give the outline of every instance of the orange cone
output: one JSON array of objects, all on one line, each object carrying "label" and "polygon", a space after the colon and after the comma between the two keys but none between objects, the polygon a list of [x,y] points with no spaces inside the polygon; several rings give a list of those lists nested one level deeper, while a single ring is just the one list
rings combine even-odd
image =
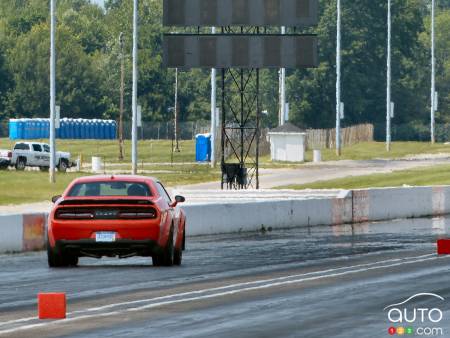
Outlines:
[{"label": "orange cone", "polygon": [[450,254],[450,239],[441,239],[437,241],[437,251],[438,255],[446,255]]},{"label": "orange cone", "polygon": [[66,318],[66,297],[65,293],[38,293],[38,315],[39,319],[62,319]]}]

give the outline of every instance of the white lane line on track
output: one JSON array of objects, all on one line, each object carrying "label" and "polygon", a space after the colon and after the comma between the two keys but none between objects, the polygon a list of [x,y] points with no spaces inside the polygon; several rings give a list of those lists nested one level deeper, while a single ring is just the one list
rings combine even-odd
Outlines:
[{"label": "white lane line on track", "polygon": [[[267,283],[283,280],[320,274],[324,274],[344,270],[364,267],[368,267],[381,264],[395,262],[404,262],[406,261],[429,257],[436,257],[436,254],[425,254],[427,255],[412,256],[408,257],[383,260],[370,263],[360,264],[335,268],[285,276],[247,282],[243,282],[212,288],[193,291],[145,299],[110,304],[102,306],[68,312],[66,316],[69,316],[80,313],[96,312],[117,307],[143,303],[146,303],[152,301],[168,299],[185,296],[229,289],[239,287],[258,284]],[[0,322],[0,327],[3,326],[29,321],[35,320],[39,319],[36,316],[3,322]]]},{"label": "white lane line on track", "polygon": [[[413,260],[411,256],[408,260],[404,259],[394,259],[388,261],[401,261],[401,262],[390,264],[357,269],[336,273],[322,275],[311,277],[274,282],[256,286],[252,286],[228,291],[214,293],[206,295],[184,298],[185,299],[170,300],[114,311],[103,313],[88,314],[62,320],[33,324],[13,328],[0,331],[0,335],[36,328],[47,326],[52,326],[85,319],[104,317],[123,314],[127,312],[135,312],[157,307],[185,302],[202,300],[212,298],[221,297],[234,294],[280,286],[293,284],[322,279],[336,277],[363,272],[380,269],[416,263],[447,258],[450,256],[437,256],[433,254],[429,255],[418,256],[415,258],[424,257],[430,257],[426,258]],[[169,297],[180,297],[183,295],[191,295],[201,293],[209,292],[231,287],[231,285],[227,287],[214,288],[201,290],[154,298],[146,300],[148,302],[158,300]],[[295,275],[277,278],[279,279],[293,278]],[[247,285],[252,282],[238,284]],[[111,304],[111,306],[117,306],[117,304]],[[84,313],[89,311],[78,311]],[[338,269],[329,269],[333,271]],[[128,304],[126,303],[117,303],[120,304]],[[375,262],[370,265],[375,265]],[[37,319],[35,316],[33,320]]]}]

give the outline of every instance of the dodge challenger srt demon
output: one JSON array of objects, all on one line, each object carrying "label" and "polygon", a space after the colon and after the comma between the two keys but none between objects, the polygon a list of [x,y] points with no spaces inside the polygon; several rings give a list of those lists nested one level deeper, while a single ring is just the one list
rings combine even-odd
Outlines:
[{"label": "dodge challenger srt demon", "polygon": [[177,204],[185,200],[183,196],[177,196],[172,200],[163,185],[155,178],[127,175],[115,175],[111,176],[91,176],[78,178],[71,182],[62,195],[53,196],[54,205],[49,216],[47,232],[47,247],[48,263],[50,267],[76,266],[80,257],[100,258],[104,256],[124,258],[134,256],[152,257],[153,265],[162,266],[180,265],[185,244],[185,214],[181,208],[176,208]]}]

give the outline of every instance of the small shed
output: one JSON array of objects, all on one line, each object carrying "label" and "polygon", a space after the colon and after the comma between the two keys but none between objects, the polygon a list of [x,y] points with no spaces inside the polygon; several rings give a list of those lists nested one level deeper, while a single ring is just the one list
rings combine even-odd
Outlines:
[{"label": "small shed", "polygon": [[271,154],[271,160],[274,161],[299,162],[305,162],[306,137],[306,133],[296,126],[288,122],[283,125],[270,130],[268,134],[270,140]]}]

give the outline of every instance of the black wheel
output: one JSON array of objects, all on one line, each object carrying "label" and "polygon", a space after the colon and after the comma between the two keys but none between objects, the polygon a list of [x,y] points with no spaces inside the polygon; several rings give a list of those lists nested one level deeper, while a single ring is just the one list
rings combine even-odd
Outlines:
[{"label": "black wheel", "polygon": [[179,266],[181,265],[182,259],[182,249],[174,249],[174,253],[173,264]]},{"label": "black wheel", "polygon": [[49,167],[45,166],[41,166],[43,167],[39,167],[40,171],[43,172],[48,172],[49,171]]},{"label": "black wheel", "polygon": [[53,268],[54,267],[59,267],[76,266],[78,263],[78,256],[74,255],[64,255],[56,250],[50,246],[48,240],[47,241],[47,251],[48,263],[49,267]]},{"label": "black wheel", "polygon": [[184,249],[185,245],[185,234],[183,234],[183,239],[181,247],[179,249],[177,248],[174,249],[174,255],[173,264],[179,266],[181,265],[182,259],[182,253]]},{"label": "black wheel", "polygon": [[48,266],[52,268],[55,267],[60,267],[65,266],[64,263],[65,263],[61,256],[53,249],[47,241],[47,252],[48,262]]},{"label": "black wheel", "polygon": [[26,163],[26,159],[22,158],[18,158],[15,166],[17,171],[23,171],[25,169]]},{"label": "black wheel", "polygon": [[153,265],[156,266],[172,266],[174,263],[174,253],[173,230],[173,225],[172,227],[169,234],[169,238],[166,246],[161,253],[155,254],[152,257]]},{"label": "black wheel", "polygon": [[63,160],[60,160],[60,162],[58,166],[58,171],[61,172],[66,172],[68,167],[67,162]]},{"label": "black wheel", "polygon": [[78,264],[79,257],[75,255],[64,256],[63,258],[68,266],[77,266]]}]

